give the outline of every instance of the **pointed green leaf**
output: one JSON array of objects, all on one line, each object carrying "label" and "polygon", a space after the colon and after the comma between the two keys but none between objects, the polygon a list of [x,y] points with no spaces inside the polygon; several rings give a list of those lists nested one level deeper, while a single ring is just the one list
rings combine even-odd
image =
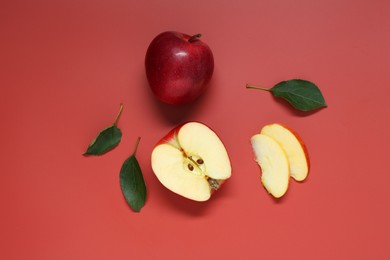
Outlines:
[{"label": "pointed green leaf", "polygon": [[86,153],[85,151],[84,155],[100,155],[112,149],[118,145],[121,139],[122,135],[122,134],[121,130],[117,127],[117,123],[123,109],[123,105],[121,103],[120,105],[120,109],[116,117],[113,125],[106,128],[101,131],[96,138],[92,141],[88,147]]},{"label": "pointed green leaf", "polygon": [[100,155],[112,149],[119,144],[120,140],[121,140],[122,134],[121,130],[115,125],[106,128],[98,134],[98,135],[91,143],[84,154],[85,155]]},{"label": "pointed green leaf", "polygon": [[120,171],[120,185],[124,196],[126,200],[129,205],[134,211],[139,212],[144,205],[146,200],[146,193],[147,195],[146,186],[143,177],[141,169],[135,155],[138,144],[140,139],[138,139],[136,147],[134,153],[124,162]]},{"label": "pointed green leaf", "polygon": [[275,97],[279,97],[284,99],[288,101],[292,105],[296,108],[302,111],[308,111],[327,106],[323,96],[320,90],[316,85],[311,82],[305,80],[297,79],[285,81],[279,83],[272,88],[270,90]]}]

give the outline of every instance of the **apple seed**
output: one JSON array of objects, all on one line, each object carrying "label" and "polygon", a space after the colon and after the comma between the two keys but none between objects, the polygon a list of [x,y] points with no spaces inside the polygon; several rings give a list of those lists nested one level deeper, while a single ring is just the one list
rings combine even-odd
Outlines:
[{"label": "apple seed", "polygon": [[199,164],[203,164],[205,162],[201,159],[198,159],[196,162]]}]

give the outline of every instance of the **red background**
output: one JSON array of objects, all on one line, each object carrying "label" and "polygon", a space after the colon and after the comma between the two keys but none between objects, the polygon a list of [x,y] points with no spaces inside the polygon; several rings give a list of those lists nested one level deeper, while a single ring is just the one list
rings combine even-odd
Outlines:
[{"label": "red background", "polygon": [[[0,259],[303,259],[389,259],[389,214],[390,175],[387,168],[389,137],[390,1],[309,1],[134,1],[130,0],[4,1],[0,1],[0,81],[1,140],[0,187]],[[150,155],[155,143],[177,124],[192,120],[203,122],[215,130],[223,141],[230,155],[233,169],[232,178],[207,203],[196,203],[177,196],[164,188],[153,174],[150,165]],[[167,106],[156,101],[147,85],[144,68],[144,56],[149,43],[159,32],[173,30],[190,34],[201,33],[213,51],[215,60],[215,72],[209,90],[194,104],[180,108]],[[297,131],[306,143],[311,159],[311,171],[306,183],[291,182],[287,195],[277,202],[267,194],[259,182],[260,170],[254,161],[249,139],[265,125],[273,122],[284,123]],[[317,83],[324,95],[329,107],[313,113],[299,113],[266,92],[245,89],[246,83],[270,87],[284,79],[301,78]],[[137,154],[149,190],[146,205],[139,214],[132,212],[125,202],[119,186],[119,171],[124,160],[131,154],[138,135],[142,138]],[[124,109],[118,125],[123,131],[123,139],[118,147],[102,157],[85,159],[82,155],[89,143],[99,131],[113,122],[122,101]]]}]

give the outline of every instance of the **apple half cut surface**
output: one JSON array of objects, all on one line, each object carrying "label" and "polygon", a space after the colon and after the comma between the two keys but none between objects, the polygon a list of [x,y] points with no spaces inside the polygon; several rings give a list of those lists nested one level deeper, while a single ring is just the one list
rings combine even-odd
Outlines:
[{"label": "apple half cut surface", "polygon": [[263,185],[268,192],[269,193],[276,198],[280,198],[285,194],[288,188],[290,176],[289,173],[289,165],[286,154],[282,148],[275,140],[268,136],[263,134],[257,134],[251,137],[251,142],[255,158],[260,167],[262,172],[261,177],[261,181]]},{"label": "apple half cut surface", "polygon": [[153,171],[160,182],[169,190],[186,198],[196,201],[206,201],[211,197],[212,193],[220,188],[221,184],[231,176],[231,166],[229,157],[225,147],[215,132],[205,125],[197,122],[190,122],[179,126],[172,130],[162,139],[158,142],[153,151],[151,157],[151,162]]},{"label": "apple half cut surface", "polygon": [[261,133],[270,137],[276,141],[283,149],[287,156],[288,161],[289,165],[290,176],[297,181],[301,181],[305,180],[308,175],[309,169],[309,159],[307,150],[302,140],[296,132],[280,124],[275,123],[267,125],[262,128]]}]

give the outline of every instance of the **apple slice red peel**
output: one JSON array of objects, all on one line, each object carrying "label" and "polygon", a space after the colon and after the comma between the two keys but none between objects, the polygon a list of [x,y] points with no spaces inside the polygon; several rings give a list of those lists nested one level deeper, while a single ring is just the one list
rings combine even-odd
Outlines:
[{"label": "apple slice red peel", "polygon": [[270,124],[263,127],[260,134],[264,134],[272,138],[282,147],[285,152],[289,162],[289,166],[290,176],[297,181],[304,181],[307,177],[309,172],[310,164],[308,152],[306,147],[302,139],[295,131],[288,127],[280,124]]},{"label": "apple slice red peel", "polygon": [[296,132],[287,127],[280,124],[270,124],[263,127],[260,134],[254,135],[251,139],[252,148],[255,156],[255,159],[258,163],[262,172],[261,180],[263,185],[270,194],[276,198],[280,198],[287,192],[290,176],[297,181],[303,181],[307,178],[309,170],[309,156],[305,144]]}]

